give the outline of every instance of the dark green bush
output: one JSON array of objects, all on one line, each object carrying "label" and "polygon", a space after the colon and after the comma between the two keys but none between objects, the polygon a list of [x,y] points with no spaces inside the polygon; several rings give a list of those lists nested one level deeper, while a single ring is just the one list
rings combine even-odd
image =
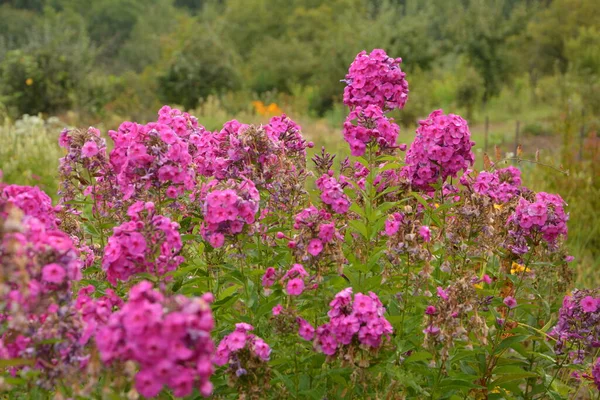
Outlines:
[{"label": "dark green bush", "polygon": [[72,108],[77,104],[77,92],[88,84],[88,77],[94,62],[95,52],[90,44],[81,21],[72,15],[65,15],[48,12],[40,23],[32,27],[27,39],[27,44],[20,49],[8,51],[0,62],[0,98],[13,115],[45,113],[55,113]]},{"label": "dark green bush", "polygon": [[158,78],[159,84],[159,93],[161,100],[170,103],[179,104],[189,109],[196,107],[201,99],[205,99],[208,95],[239,88],[239,78],[238,71],[235,65],[234,58],[231,54],[228,46],[223,44],[217,37],[209,37],[202,34],[196,37],[191,38],[179,53],[175,55],[174,59],[165,72]]}]

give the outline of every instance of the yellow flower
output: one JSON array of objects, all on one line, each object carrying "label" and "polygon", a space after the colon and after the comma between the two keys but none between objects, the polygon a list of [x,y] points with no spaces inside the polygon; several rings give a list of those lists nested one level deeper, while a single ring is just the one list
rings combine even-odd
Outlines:
[{"label": "yellow flower", "polygon": [[261,115],[265,115],[266,113],[266,108],[262,101],[253,101],[252,103],[254,107],[257,114]]},{"label": "yellow flower", "polygon": [[478,289],[483,289],[483,284],[481,283],[477,283],[479,284],[474,284],[474,287]]},{"label": "yellow flower", "polygon": [[497,386],[492,390],[489,392],[493,393],[500,393],[500,388],[501,387]]},{"label": "yellow flower", "polygon": [[25,82],[27,86],[31,86],[33,83],[33,79],[31,78],[27,78]]},{"label": "yellow flower", "polygon": [[493,205],[494,209],[501,211],[503,209],[503,205],[501,204],[495,204]]},{"label": "yellow flower", "polygon": [[511,274],[515,274],[523,272],[530,272],[531,270],[523,265],[513,262],[511,268]]},{"label": "yellow flower", "polygon": [[266,110],[268,114],[272,116],[282,114],[283,112],[277,104],[273,103],[270,103]]},{"label": "yellow flower", "polygon": [[439,208],[439,204],[437,203],[434,204],[434,205],[436,209]]}]

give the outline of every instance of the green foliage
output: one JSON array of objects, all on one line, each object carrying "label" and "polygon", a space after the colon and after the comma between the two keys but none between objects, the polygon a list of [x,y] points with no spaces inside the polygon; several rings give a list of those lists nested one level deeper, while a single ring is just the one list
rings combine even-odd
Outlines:
[{"label": "green foliage", "polygon": [[180,104],[189,109],[195,107],[201,99],[205,98],[209,95],[237,88],[239,84],[239,78],[235,56],[231,53],[229,46],[213,33],[211,33],[212,26],[205,25],[201,35],[190,39],[179,52],[175,54],[172,62],[165,72],[158,78],[159,84],[160,96],[163,101],[170,103]]},{"label": "green foliage", "polygon": [[65,20],[64,16],[49,12],[30,32],[27,43],[24,48],[8,51],[0,64],[0,95],[3,99],[3,103],[17,115],[42,112],[53,113],[71,108],[77,104],[77,91],[86,85],[86,78],[92,67],[95,55],[79,19],[75,15],[69,20]]},{"label": "green foliage", "polygon": [[[29,33],[50,10],[58,11],[60,19],[71,21],[75,13],[97,51],[93,56],[96,85],[117,91],[110,75],[143,74],[141,80],[151,87],[160,87],[161,99],[192,107],[210,94],[220,94],[232,90],[248,93],[247,104],[268,92],[288,94],[303,92],[311,114],[321,116],[341,101],[339,81],[344,78],[349,60],[361,50],[379,47],[402,57],[409,77],[416,76],[416,90],[445,90],[442,101],[424,100],[430,104],[413,105],[402,121],[410,125],[429,111],[428,106],[455,106],[476,118],[526,74],[529,80],[529,103],[519,99],[520,107],[538,107],[537,101],[561,96],[559,87],[538,97],[538,85],[550,76],[561,77],[569,73],[569,80],[592,83],[577,85],[593,113],[598,111],[598,30],[599,12],[594,0],[532,0],[525,2],[513,0],[389,0],[383,1],[361,0],[276,0],[97,0],[90,3],[76,0],[22,1],[14,0],[0,7],[0,58],[9,50],[21,49],[31,55]],[[79,89],[68,84],[57,97],[41,101],[42,112],[51,112],[73,103]],[[101,115],[122,92],[99,98],[86,113]],[[14,102],[21,89],[9,78],[7,88],[0,90]],[[61,52],[71,65],[77,65],[70,52]],[[459,80],[445,81],[449,76],[458,76]],[[135,97],[147,96],[143,88]],[[131,113],[144,113],[144,109],[132,109]],[[103,75],[109,83],[100,84]]]},{"label": "green foliage", "polygon": [[135,24],[130,33],[128,38],[119,49],[119,58],[122,62],[122,69],[139,72],[160,62],[164,51],[162,43],[168,35],[172,33],[181,22],[182,15],[172,4],[172,0],[157,0],[154,6],[145,8],[137,18]]},{"label": "green foliage", "polygon": [[101,1],[94,1],[87,12],[87,18],[88,30],[90,37],[96,44],[100,46],[103,53],[109,55],[116,53],[129,37],[132,30],[136,24],[137,19],[146,7],[152,7],[155,1],[151,0],[147,1],[133,0],[103,0]]},{"label": "green foliage", "polygon": [[484,81],[474,68],[464,66],[461,72],[459,69],[460,80],[456,92],[456,101],[458,106],[462,107],[466,110],[465,117],[471,121],[473,117],[474,110],[481,101],[485,93]]},{"label": "green foliage", "polygon": [[15,9],[6,4],[0,5],[0,20],[3,22],[0,25],[0,60],[2,59],[6,51],[18,48],[25,45],[27,41],[27,36],[31,29],[31,26],[36,24],[38,20],[38,15],[32,11],[26,10]]}]

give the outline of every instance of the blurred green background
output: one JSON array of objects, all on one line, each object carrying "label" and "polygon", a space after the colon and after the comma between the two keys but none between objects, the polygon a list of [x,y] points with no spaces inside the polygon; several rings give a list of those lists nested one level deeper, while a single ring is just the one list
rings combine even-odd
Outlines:
[{"label": "blurred green background", "polygon": [[576,261],[580,286],[600,285],[600,188],[598,128],[600,124],[600,4],[595,0],[69,0],[7,0],[0,7],[0,165],[5,181],[39,185],[53,196],[57,188],[56,167],[61,153],[55,142],[61,127],[94,125],[104,130],[115,128],[123,120],[155,121],[157,111],[164,103],[190,110],[208,129],[217,129],[230,118],[256,123],[267,121],[270,116],[284,112],[300,122],[308,138],[342,154],[347,153],[339,131],[347,110],[341,104],[344,76],[355,55],[363,49],[384,48],[392,57],[402,57],[410,88],[409,100],[404,110],[392,113],[402,127],[402,141],[411,143],[416,122],[438,107],[465,116],[470,124],[481,169],[483,152],[509,154],[521,143],[524,158],[536,159],[569,173],[531,163],[521,162],[525,183],[534,189],[560,193],[570,205],[570,241]]}]

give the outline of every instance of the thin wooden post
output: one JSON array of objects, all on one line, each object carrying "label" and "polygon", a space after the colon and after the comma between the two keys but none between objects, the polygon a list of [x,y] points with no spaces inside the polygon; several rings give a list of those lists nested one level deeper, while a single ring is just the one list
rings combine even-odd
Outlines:
[{"label": "thin wooden post", "polygon": [[519,142],[519,137],[520,121],[517,120],[516,123],[515,139],[514,146],[514,156],[516,159],[518,150]]}]

